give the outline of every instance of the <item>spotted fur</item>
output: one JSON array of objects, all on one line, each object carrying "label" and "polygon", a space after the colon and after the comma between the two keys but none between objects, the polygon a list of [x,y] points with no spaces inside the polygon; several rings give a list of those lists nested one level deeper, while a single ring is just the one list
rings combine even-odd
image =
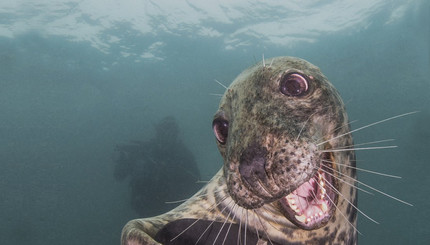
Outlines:
[{"label": "spotted fur", "polygon": [[[235,79],[222,98],[214,119],[228,122],[228,136],[225,142],[218,142],[219,150],[224,160],[223,167],[204,188],[187,201],[171,211],[156,217],[132,220],[124,228],[122,234],[122,244],[175,244],[175,241],[193,241],[188,244],[246,244],[267,244],[356,244],[356,209],[351,205],[356,205],[356,191],[345,176],[356,178],[355,170],[344,166],[355,166],[354,151],[330,152],[328,150],[351,146],[353,142],[349,131],[348,118],[342,100],[335,89],[317,67],[301,59],[290,57],[277,57],[262,64],[258,64],[246,70]],[[335,205],[328,220],[324,220],[318,227],[305,227],[296,221],[287,218],[280,199],[286,196],[305,182],[310,180],[323,164],[324,160],[341,164],[331,164],[332,174],[339,179],[334,186],[340,194],[336,196]],[[285,75],[292,72],[303,74],[309,81],[309,90],[301,97],[287,96],[280,92],[280,83]],[[207,243],[210,231],[218,236],[212,236],[213,242]],[[232,232],[236,233],[234,239],[226,235]]]}]

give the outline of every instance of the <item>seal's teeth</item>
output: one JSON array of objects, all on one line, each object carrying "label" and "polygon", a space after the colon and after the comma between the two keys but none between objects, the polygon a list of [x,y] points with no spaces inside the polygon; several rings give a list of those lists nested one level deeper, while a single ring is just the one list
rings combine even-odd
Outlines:
[{"label": "seal's teeth", "polygon": [[302,213],[301,212],[301,211],[298,206],[297,206],[295,197],[293,195],[289,195],[284,199],[286,199],[291,209],[292,209],[298,214]]},{"label": "seal's teeth", "polygon": [[291,208],[298,214],[302,213],[301,212],[301,211],[296,205],[292,205]]},{"label": "seal's teeth", "polygon": [[300,215],[302,216],[295,215],[295,218],[299,221],[303,223],[305,222],[306,218],[306,216],[304,215]]},{"label": "seal's teeth", "polygon": [[327,204],[324,202],[322,202],[321,205],[321,210],[325,213],[328,209]]}]

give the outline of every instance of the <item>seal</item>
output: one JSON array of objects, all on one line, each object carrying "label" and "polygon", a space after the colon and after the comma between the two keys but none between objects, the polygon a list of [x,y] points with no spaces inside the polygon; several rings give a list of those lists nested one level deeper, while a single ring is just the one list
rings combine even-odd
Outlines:
[{"label": "seal", "polygon": [[317,67],[302,59],[291,57],[276,57],[247,69],[240,74],[227,89],[221,100],[219,108],[214,117],[212,126],[219,149],[224,161],[222,169],[198,193],[176,208],[159,216],[129,221],[123,228],[121,242],[125,244],[357,244],[356,214],[355,157],[348,119],[344,105],[337,91]]}]

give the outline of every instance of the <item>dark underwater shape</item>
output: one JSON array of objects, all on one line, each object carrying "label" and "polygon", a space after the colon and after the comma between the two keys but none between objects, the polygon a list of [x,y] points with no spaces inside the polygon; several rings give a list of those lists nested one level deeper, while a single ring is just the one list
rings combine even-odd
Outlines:
[{"label": "dark underwater shape", "polygon": [[116,146],[117,155],[114,175],[117,180],[121,181],[130,176],[131,199],[131,204],[134,210],[141,216],[153,215],[161,211],[165,211],[171,207],[165,202],[180,200],[187,198],[195,192],[200,186],[196,183],[200,178],[200,174],[196,163],[192,154],[179,137],[179,128],[174,118],[169,116],[163,119],[155,125],[156,132],[155,137],[147,141],[133,141],[130,143]]}]

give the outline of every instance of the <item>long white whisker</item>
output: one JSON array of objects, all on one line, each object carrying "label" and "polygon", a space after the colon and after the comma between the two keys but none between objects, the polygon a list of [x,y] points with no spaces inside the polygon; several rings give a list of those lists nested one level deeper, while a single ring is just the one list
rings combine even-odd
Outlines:
[{"label": "long white whisker", "polygon": [[210,182],[210,180],[197,180],[196,183],[206,183]]},{"label": "long white whisker", "polygon": [[259,215],[254,211],[256,210],[253,210],[255,215],[256,215],[260,223],[260,226],[261,224],[263,230],[266,235],[266,236],[270,243],[270,244],[274,245],[273,244],[269,236],[269,234],[268,234],[266,229],[261,220]]},{"label": "long white whisker", "polygon": [[[314,115],[319,111],[316,111],[310,115],[304,123],[299,132],[298,136],[296,138],[296,142],[299,139],[302,132],[306,125],[313,115]],[[350,123],[346,123],[346,124],[339,127],[333,130],[334,131],[343,127],[347,126],[353,122],[348,122]],[[322,109],[326,109],[331,107],[333,106],[325,106],[327,107],[323,107]]]},{"label": "long white whisker", "polygon": [[[379,224],[379,222],[378,222],[367,215],[363,212],[357,207],[341,193],[328,181],[323,177],[325,182],[326,183],[330,186],[329,187],[337,193],[345,200],[351,205],[359,212],[367,218],[377,224]],[[317,182],[316,183],[321,187],[319,188],[324,188]]]},{"label": "long white whisker", "polygon": [[[197,219],[186,228],[181,232],[170,240],[170,242],[174,241],[176,239],[197,223],[201,219]],[[223,197],[221,201],[217,204],[216,203],[212,205],[213,207],[208,211],[210,212],[223,202],[226,198],[227,200],[227,196],[226,196],[224,197]],[[221,212],[230,204],[233,200],[230,200],[229,204],[225,206]]]},{"label": "long white whisker", "polygon": [[[341,178],[340,178],[329,172],[321,168],[322,169],[318,169],[325,173],[348,185],[356,189],[371,195],[375,195],[374,194],[366,190],[354,185],[355,184],[352,184],[346,181]],[[333,169],[335,172],[340,173],[339,171]],[[317,169],[316,167],[315,169]]]},{"label": "long white whisker", "polygon": [[200,219],[196,219],[196,220],[181,232],[176,236],[170,240],[170,242],[174,241],[176,239],[184,233],[190,228],[194,225],[199,221],[200,221]]},{"label": "long white whisker", "polygon": [[[213,193],[205,193],[207,194],[202,194],[190,197],[190,198],[179,200],[171,201],[167,201],[163,203],[167,204],[173,204],[185,202],[193,198],[198,198],[210,195],[211,194]],[[221,189],[219,190],[212,192],[214,193],[218,193],[224,191]]]},{"label": "long white whisker", "polygon": [[365,126],[363,126],[359,128],[352,130],[349,132],[339,135],[328,140],[318,143],[317,146],[321,145],[330,141],[344,136],[360,130],[376,125],[387,121],[395,119],[401,117],[417,113],[420,111],[412,111],[414,112],[410,112],[402,114],[385,119],[369,124]]},{"label": "long white whisker", "polygon": [[349,220],[339,209],[327,194],[326,196],[329,200],[334,206],[337,210],[343,217],[354,229],[356,231],[361,235],[363,234],[349,221]]},{"label": "long white whisker", "polygon": [[[215,245],[217,240],[225,225],[227,221],[230,217],[231,214],[233,210],[233,208],[232,208],[226,217],[217,235],[214,240],[213,245]],[[231,202],[225,207],[225,208],[230,205]]]},{"label": "long white whisker", "polygon": [[248,229],[247,231],[248,219],[248,209],[246,209],[246,217],[245,228],[244,241],[244,245],[248,244],[247,243],[247,233]]},{"label": "long white whisker", "polygon": [[222,97],[223,95],[224,94],[210,93],[208,94],[212,96]]},{"label": "long white whisker", "polygon": [[357,180],[355,180],[359,183],[379,193],[395,200],[404,204],[411,206],[413,206],[412,204],[395,197],[386,193],[375,188],[371,186]]},{"label": "long white whisker", "polygon": [[[233,223],[234,222],[229,222],[229,224],[228,228],[226,232],[226,234],[223,240],[222,245],[224,245],[226,240],[228,236],[228,234],[230,230]],[[240,207],[236,204],[235,203],[231,211],[234,211],[234,209]],[[232,218],[232,220],[234,220],[236,216],[236,214],[237,213],[233,212],[234,214]]]},{"label": "long white whisker", "polygon": [[386,149],[388,149],[399,147],[397,146],[391,145],[393,146],[389,146],[373,147],[356,148],[340,149],[335,149],[319,150],[319,152],[338,152],[349,151],[366,150]]},{"label": "long white whisker", "polygon": [[214,219],[207,227],[199,237],[197,241],[196,240],[195,245],[197,245],[200,240],[207,231],[213,224],[215,221]]},{"label": "long white whisker", "polygon": [[262,55],[263,68],[264,67],[266,67],[264,56],[264,52]]},{"label": "long white whisker", "polygon": [[215,79],[213,80],[216,82],[227,90],[229,88],[217,80]]},{"label": "long white whisker", "polygon": [[338,171],[335,171],[340,175],[353,180],[354,181],[367,187],[379,193],[397,201],[405,204],[410,206],[414,206],[413,205],[407,202],[395,197],[384,192],[373,187],[353,178]]},{"label": "long white whisker", "polygon": [[351,166],[344,164],[333,162],[325,160],[321,160],[324,162],[330,163],[342,166],[349,168],[354,169],[361,171],[370,173],[387,177],[396,178],[402,178],[401,176],[397,176],[384,173],[373,171],[356,167]]},{"label": "long white whisker", "polygon": [[[269,222],[268,221],[269,225],[270,225],[275,229],[279,231],[282,231],[276,227]],[[265,211],[270,213],[265,207],[265,206],[260,207],[265,210]],[[281,226],[275,219],[271,219],[278,225]]]},{"label": "long white whisker", "polygon": [[341,129],[342,128],[352,124],[358,121],[359,120],[353,120],[355,121],[351,121],[344,124],[332,130],[331,131],[331,132],[324,136],[316,140],[315,140],[314,144],[315,143],[321,140],[322,139],[323,139],[330,135],[337,130]]},{"label": "long white whisker", "polygon": [[[256,224],[255,223],[254,221],[255,228],[255,232],[256,230],[257,237],[260,237],[258,229]],[[251,211],[252,211],[252,210],[251,209]]]},{"label": "long white whisker", "polygon": [[242,218],[244,217],[243,213],[245,209],[242,209],[241,212],[241,216],[239,220],[239,228],[237,240],[237,245],[239,245],[241,240],[241,232],[242,222]]},{"label": "long white whisker", "polygon": [[319,111],[315,111],[317,112],[312,113],[304,123],[300,130],[298,135],[295,140],[297,141],[300,137],[301,134],[307,123],[313,115],[317,113]]},{"label": "long white whisker", "polygon": [[191,198],[187,198],[187,199],[178,200],[174,201],[167,201],[163,203],[167,204],[175,204],[185,202]]},{"label": "long white whisker", "polygon": [[386,142],[394,141],[396,139],[384,139],[386,140],[381,140],[369,142],[362,143],[350,145],[339,147],[338,149],[350,148],[353,147],[367,145],[376,144]]},{"label": "long white whisker", "polygon": [[[214,219],[203,232],[199,237],[197,241],[196,240],[195,245],[197,245],[200,240],[207,231],[213,224],[215,221]],[[230,201],[229,203],[221,212],[232,202]],[[236,204],[233,205],[236,206]]]}]

